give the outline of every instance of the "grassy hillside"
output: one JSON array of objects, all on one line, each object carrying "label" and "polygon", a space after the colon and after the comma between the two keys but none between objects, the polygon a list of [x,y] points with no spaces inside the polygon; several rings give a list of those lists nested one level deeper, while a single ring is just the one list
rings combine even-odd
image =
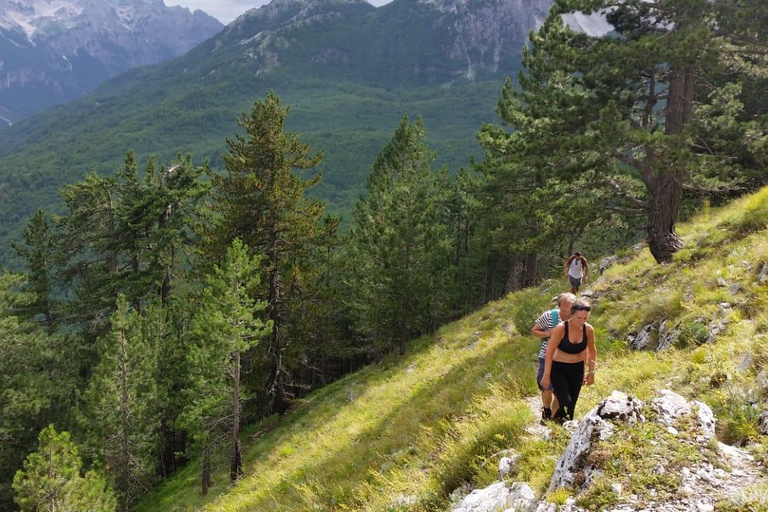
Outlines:
[{"label": "grassy hillside", "polygon": [[[495,480],[500,451],[513,447],[523,455],[513,479],[528,482],[540,492],[546,488],[556,460],[569,437],[557,427],[551,440],[547,441],[529,435],[524,428],[536,420],[522,398],[535,394],[534,373],[538,342],[526,333],[536,316],[566,283],[557,281],[511,295],[410,344],[406,358],[392,357],[311,394],[280,421],[271,418],[243,433],[246,450],[246,475],[234,488],[228,485],[227,467],[219,467],[212,492],[206,499],[199,494],[199,467],[193,464],[158,489],[137,508],[142,512],[176,510],[257,511],[426,511],[445,510],[473,486],[484,486]],[[646,399],[662,386],[710,404],[718,418],[718,436],[725,442],[755,441],[749,445],[759,460],[768,461],[768,442],[757,435],[757,415],[766,408],[766,391],[755,387],[755,376],[768,362],[768,280],[761,284],[758,277],[768,261],[768,188],[719,210],[706,210],[679,229],[687,245],[670,265],[657,266],[646,248],[626,251],[623,264],[617,264],[589,286],[598,300],[590,321],[596,328],[599,355],[596,385],[583,391],[576,413],[581,415],[616,388]],[[664,320],[678,333],[671,349],[661,352],[630,350],[624,340],[650,324],[653,339],[658,339],[658,324]],[[709,326],[719,322],[725,329],[707,344]]]}]

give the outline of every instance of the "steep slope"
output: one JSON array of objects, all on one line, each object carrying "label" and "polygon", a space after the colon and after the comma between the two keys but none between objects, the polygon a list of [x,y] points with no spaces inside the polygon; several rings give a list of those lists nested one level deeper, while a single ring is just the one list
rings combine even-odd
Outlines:
[{"label": "steep slope", "polygon": [[0,113],[8,125],[57,104],[81,97],[103,82],[133,67],[152,64],[181,55],[221,30],[223,26],[219,21],[199,10],[194,12],[178,7],[166,7],[161,0],[0,0]]},{"label": "steep slope", "polygon": [[[535,395],[534,374],[538,343],[528,333],[535,317],[567,283],[557,281],[514,294],[411,344],[406,358],[390,358],[311,394],[280,421],[272,419],[251,427],[242,438],[247,448],[246,476],[230,489],[226,464],[218,469],[212,494],[205,499],[198,493],[199,468],[194,463],[145,500],[139,511],[179,510],[264,511],[280,510],[431,511],[446,510],[473,489],[496,481],[499,460],[513,448],[520,455],[509,478],[530,484],[539,494],[547,491],[556,461],[571,438],[568,430],[554,427],[548,440],[531,427],[536,419],[524,397]],[[597,328],[598,370],[595,386],[584,389],[576,410],[579,417],[616,389],[649,401],[659,389],[671,389],[687,398],[704,401],[715,412],[717,437],[725,443],[747,443],[763,476],[767,478],[768,437],[759,434],[760,417],[768,417],[768,380],[765,376],[768,348],[768,188],[718,211],[706,211],[679,229],[687,245],[672,264],[657,266],[646,247],[629,249],[590,286],[595,305],[590,322]],[[638,508],[646,498],[677,491],[682,481],[676,474],[653,476],[654,464],[648,465],[647,435],[659,429],[640,429],[639,438],[623,439],[619,453],[603,447],[602,460],[615,456],[623,468],[632,468],[631,486],[638,486]],[[744,496],[723,495],[722,510],[758,510],[752,497],[766,491],[745,489]],[[589,493],[590,503],[616,504],[610,488]],[[573,491],[565,488],[546,495],[561,504]],[[708,446],[709,456],[717,456],[717,447]]]},{"label": "steep slope", "polygon": [[332,210],[345,213],[359,194],[372,159],[392,133],[402,115],[423,115],[432,145],[440,152],[440,162],[456,169],[477,153],[476,135],[482,123],[495,120],[494,108],[505,76],[515,75],[526,35],[544,16],[551,0],[465,0],[440,3],[415,0],[396,0],[378,9],[362,0],[275,0],[267,6],[247,12],[220,33],[181,57],[155,66],[136,68],[114,79],[79,101],[55,108],[4,130],[0,142],[0,245],[24,217],[40,206],[56,205],[56,188],[92,170],[112,174],[120,165],[126,151],[133,148],[141,158],[153,153],[166,162],[179,151],[192,151],[198,160],[208,157],[214,166],[220,165],[219,154],[226,149],[225,139],[236,132],[235,117],[271,89],[293,107],[289,129],[301,131],[303,139],[326,151],[325,179],[315,193],[329,201]]}]

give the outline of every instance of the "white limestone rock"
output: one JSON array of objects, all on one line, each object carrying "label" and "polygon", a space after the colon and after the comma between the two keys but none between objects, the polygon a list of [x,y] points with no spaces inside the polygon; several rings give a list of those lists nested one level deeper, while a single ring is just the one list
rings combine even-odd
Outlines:
[{"label": "white limestone rock", "polygon": [[474,490],[452,509],[452,512],[494,512],[510,510],[515,510],[519,512],[527,512],[535,506],[536,496],[532,489],[526,484],[518,482],[509,487],[501,481],[483,489]]},{"label": "white limestone rock", "polygon": [[757,375],[755,384],[759,391],[763,393],[768,393],[768,374],[766,373],[766,369],[762,369]]},{"label": "white limestone rock", "polygon": [[604,258],[600,261],[599,268],[599,273],[603,274],[602,273],[609,268],[619,261],[619,257],[617,255],[613,255]]},{"label": "white limestone rock", "polygon": [[643,420],[641,412],[643,405],[642,401],[638,400],[637,398],[618,391],[613,391],[611,395],[599,403],[596,409],[598,416],[605,419],[616,419],[632,423]]},{"label": "white limestone rock", "polygon": [[572,435],[571,441],[557,464],[549,488],[549,492],[562,487],[572,487],[578,474],[582,474],[585,482],[589,482],[596,469],[584,461],[594,442],[607,440],[612,436],[615,430],[615,426],[609,419],[623,420],[629,422],[642,421],[643,417],[640,413],[642,402],[621,392],[615,391],[610,396],[602,401],[581,420]]},{"label": "white limestone rock", "polygon": [[740,363],[736,366],[736,371],[740,373],[746,373],[752,366],[754,362],[754,358],[750,352],[744,352],[741,359]]},{"label": "white limestone rock", "polygon": [[692,401],[691,404],[696,411],[697,419],[705,439],[711,439],[715,437],[715,417],[711,408],[705,403],[698,401]]},{"label": "white limestone rock", "polygon": [[651,402],[651,407],[658,415],[658,421],[667,426],[674,426],[675,421],[682,416],[691,414],[692,410],[685,398],[678,394],[668,390],[658,390],[656,396]]},{"label": "white limestone rock", "polygon": [[761,269],[760,273],[758,277],[758,281],[760,284],[764,284],[768,278],[768,264],[764,264]]},{"label": "white limestone rock", "polygon": [[499,480],[503,480],[505,477],[513,472],[517,461],[519,459],[519,455],[513,454],[509,456],[502,457],[499,462],[498,472]]},{"label": "white limestone rock", "polygon": [[637,350],[641,350],[646,349],[652,340],[652,333],[653,325],[650,324],[643,327],[637,335],[629,337],[629,341],[630,347]]},{"label": "white limestone rock", "polygon": [[511,502],[505,512],[530,512],[536,505],[537,501],[535,493],[526,483],[516,483],[512,485],[512,491],[507,503]]}]

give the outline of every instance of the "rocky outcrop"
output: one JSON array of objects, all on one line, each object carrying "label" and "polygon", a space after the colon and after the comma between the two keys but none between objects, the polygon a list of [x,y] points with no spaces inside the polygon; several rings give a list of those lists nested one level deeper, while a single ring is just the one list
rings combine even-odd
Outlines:
[{"label": "rocky outcrop", "polygon": [[219,21],[199,10],[192,12],[182,7],[166,7],[161,0],[0,0],[0,54],[6,62],[0,71],[0,110],[12,123],[52,105],[79,97],[92,90],[102,82],[133,67],[151,64],[181,55],[221,30],[223,26]]},{"label": "rocky outcrop", "polygon": [[549,487],[550,492],[563,487],[568,488],[573,487],[578,479],[588,485],[591,481],[593,475],[597,468],[586,459],[595,442],[608,440],[615,432],[615,426],[612,420],[634,422],[642,419],[641,410],[642,402],[621,392],[614,391],[610,396],[599,403],[597,407],[590,411],[578,422],[578,426],[572,434],[571,441],[556,465]]},{"label": "rocky outcrop", "polygon": [[[512,507],[509,497],[528,486],[518,483],[507,485],[499,483],[486,489],[473,491],[453,511],[470,512],[500,511],[509,512],[588,512],[578,505],[582,493],[587,493],[597,481],[614,495],[613,504],[602,510],[609,512],[695,512],[714,511],[716,504],[733,499],[736,504],[747,489],[767,484],[753,457],[745,451],[719,442],[714,450],[715,418],[711,409],[702,402],[687,400],[680,395],[668,390],[661,390],[646,404],[634,397],[615,391],[576,423],[569,444],[557,463],[547,492],[565,488],[574,493],[561,505],[530,497],[526,489],[525,498]],[[674,481],[673,492],[668,489],[649,489],[646,497],[629,493],[621,482],[607,480],[598,462],[606,449],[623,429],[650,421],[658,423],[667,430],[666,438],[660,436],[649,441],[656,448],[649,467],[637,466],[632,471],[648,471],[652,474],[661,475],[668,473],[667,481]],[[699,459],[686,466],[676,466],[664,456],[674,445],[665,443],[676,443],[716,455]],[[768,433],[768,411],[760,417],[760,432]],[[634,473],[630,477],[643,478],[642,474]],[[596,443],[600,443],[600,450],[595,451]]]},{"label": "rocky outcrop", "polygon": [[532,489],[526,484],[520,483],[510,485],[500,482],[483,489],[475,490],[467,496],[457,505],[453,508],[451,512],[492,512],[507,511],[524,512],[531,509],[536,503],[536,496]]}]

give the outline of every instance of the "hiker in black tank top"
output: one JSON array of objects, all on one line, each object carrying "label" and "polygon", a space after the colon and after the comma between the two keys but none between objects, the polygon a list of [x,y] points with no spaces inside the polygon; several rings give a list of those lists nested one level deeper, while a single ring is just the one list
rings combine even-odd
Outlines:
[{"label": "hiker in black tank top", "polygon": [[573,419],[575,406],[583,384],[590,385],[594,384],[596,352],[593,327],[586,322],[592,307],[584,300],[578,300],[572,306],[570,320],[561,324],[553,331],[545,358],[545,368],[541,383],[542,387],[551,385],[560,407],[552,415],[553,419],[560,422]]}]

